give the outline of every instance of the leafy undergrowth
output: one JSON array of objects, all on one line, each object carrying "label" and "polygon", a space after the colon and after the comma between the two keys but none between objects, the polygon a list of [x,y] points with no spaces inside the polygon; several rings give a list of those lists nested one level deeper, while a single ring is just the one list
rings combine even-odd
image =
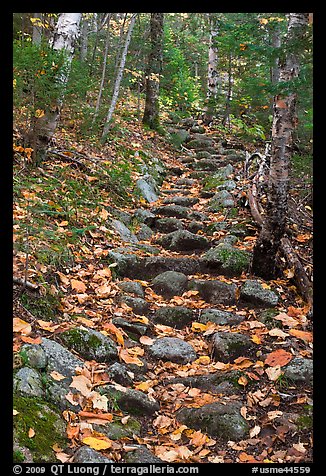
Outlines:
[{"label": "leafy undergrowth", "polygon": [[[72,384],[79,392],[78,400],[82,408],[80,412],[64,411],[63,416],[67,423],[67,434],[71,450],[85,442],[118,463],[134,444],[144,444],[157,456],[167,462],[205,463],[236,462],[307,462],[312,460],[311,412],[312,400],[311,390],[285,379],[281,368],[295,357],[312,357],[312,339],[311,324],[306,317],[308,308],[297,293],[289,269],[282,277],[263,285],[278,292],[281,299],[268,325],[259,319],[257,309],[247,306],[224,306],[224,308],[246,318],[235,328],[211,323],[204,324],[196,321],[182,330],[159,324],[152,324],[147,317],[135,314],[130,307],[117,299],[121,291],[118,286],[119,278],[107,258],[109,250],[121,245],[121,240],[107,222],[113,216],[111,207],[117,207],[127,212],[139,207],[149,207],[134,192],[135,181],[140,175],[140,165],[149,157],[157,156],[169,166],[179,167],[180,163],[173,159],[177,152],[159,135],[122,122],[114,140],[99,149],[96,145],[76,143],[73,132],[61,131],[56,135],[56,143],[67,159],[53,155],[39,168],[31,169],[26,164],[26,151],[17,149],[14,173],[14,276],[38,286],[36,290],[28,288],[21,295],[21,286],[16,286],[14,309],[15,325],[14,350],[17,354],[23,343],[39,343],[42,337],[54,338],[64,331],[82,325],[102,332],[117,343],[120,362],[140,366],[146,349],[156,337],[170,336],[182,338],[193,346],[199,357],[193,362],[183,365],[170,362],[148,362],[148,370],[142,379],[135,379],[134,388],[159,401],[162,406],[154,418],[140,416],[141,431],[113,441],[99,432],[91,432],[89,424],[117,421],[126,427],[130,418],[113,402],[105,402],[94,390],[111,381],[104,365],[88,360]],[[195,408],[207,403],[222,401],[222,395],[180,383],[167,383],[170,379],[222,372],[237,371],[235,383],[237,390],[229,399],[244,402],[240,413],[250,426],[249,438],[236,442],[222,443],[199,430],[191,429],[177,421],[174,413],[183,405]],[[207,338],[216,331],[234,331],[249,335],[255,349],[250,356],[241,356],[232,363],[214,361]],[[154,292],[148,281],[139,281],[144,287],[146,299],[154,310],[165,305],[185,306],[196,311],[211,306],[199,297],[198,291],[187,291],[181,296],[165,299]],[[239,208],[235,217],[220,213],[210,214],[211,220],[237,226],[246,225],[250,232],[236,247],[248,251],[252,250],[257,233],[247,208]],[[111,322],[113,317],[122,317],[133,323],[150,324],[150,331],[138,341],[130,341],[126,332]],[[300,223],[294,223],[294,237],[300,246],[310,240],[311,230],[303,231]],[[56,445],[53,450],[60,461],[69,461],[69,450]],[[248,272],[237,278],[218,276],[221,281],[238,284],[251,277]],[[202,200],[193,207],[198,211],[206,211],[207,201]],[[211,240],[222,238],[227,232],[222,229],[212,234]],[[161,248],[161,255],[181,255]],[[172,188],[174,178],[163,184],[164,189]],[[195,197],[200,190],[195,186],[190,190]],[[76,157],[84,166],[68,159]],[[194,277],[204,279],[209,277],[202,275]],[[60,380],[60,375],[53,375],[54,379]]]}]

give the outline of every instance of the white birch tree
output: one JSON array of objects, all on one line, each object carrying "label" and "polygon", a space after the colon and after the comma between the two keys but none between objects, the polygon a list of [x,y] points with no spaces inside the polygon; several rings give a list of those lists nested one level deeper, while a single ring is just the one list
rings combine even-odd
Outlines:
[{"label": "white birch tree", "polygon": [[114,87],[113,93],[110,106],[108,112],[102,135],[102,141],[105,141],[107,135],[110,129],[110,122],[117,102],[120,86],[121,81],[123,74],[129,46],[137,14],[138,13],[134,13],[131,18],[125,42],[124,48],[122,53],[120,62],[115,82]]},{"label": "white birch tree", "polygon": [[33,150],[33,160],[38,162],[44,159],[49,142],[53,136],[59,119],[64,95],[64,90],[68,80],[75,44],[79,34],[79,25],[82,17],[82,13],[60,13],[53,37],[52,49],[56,51],[64,51],[64,67],[60,69],[54,80],[61,86],[59,95],[52,104],[48,104],[44,113],[38,117],[33,117],[30,131],[28,135],[28,140]]}]

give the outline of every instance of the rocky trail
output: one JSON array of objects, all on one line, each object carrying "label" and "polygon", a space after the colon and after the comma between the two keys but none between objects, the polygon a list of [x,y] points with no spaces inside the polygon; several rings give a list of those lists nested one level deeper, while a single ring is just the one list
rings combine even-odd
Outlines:
[{"label": "rocky trail", "polygon": [[[198,124],[177,131],[187,136],[183,153],[166,163],[166,172],[158,164],[156,177],[146,174],[139,178],[138,185],[143,197],[143,208],[121,212],[110,220],[118,238],[107,246],[105,252],[93,246],[93,259],[78,265],[70,275],[58,272],[61,287],[67,292],[73,276],[75,286],[65,298],[62,321],[36,324],[34,338],[41,334],[40,342],[22,344],[14,380],[16,419],[29,399],[33,399],[40,419],[49,422],[53,439],[48,452],[38,449],[37,455],[16,436],[16,446],[24,455],[26,461],[40,461],[140,463],[307,462],[312,460],[311,422],[312,398],[312,350],[311,323],[307,318],[307,309],[287,280],[264,281],[250,274],[251,253],[257,230],[248,209],[240,206],[243,187],[242,166],[245,153],[212,134],[203,134]],[[34,420],[35,440],[39,431]]]}]

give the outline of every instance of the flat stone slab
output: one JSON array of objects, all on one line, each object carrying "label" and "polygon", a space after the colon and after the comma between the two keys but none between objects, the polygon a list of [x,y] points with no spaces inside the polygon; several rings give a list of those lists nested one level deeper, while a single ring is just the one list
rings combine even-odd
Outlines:
[{"label": "flat stone slab", "polygon": [[195,351],[191,345],[183,340],[178,338],[168,337],[163,337],[156,340],[153,345],[148,348],[149,355],[158,360],[169,361],[182,364],[194,361],[198,357]]},{"label": "flat stone slab", "polygon": [[207,249],[209,246],[209,241],[203,236],[192,233],[187,230],[177,230],[159,238],[157,242],[162,246],[173,251],[189,251]]},{"label": "flat stone slab", "polygon": [[138,238],[129,230],[125,224],[118,220],[114,219],[110,221],[115,230],[120,236],[122,240],[127,242],[134,243],[138,243]]},{"label": "flat stone slab", "polygon": [[169,197],[164,199],[163,202],[165,204],[174,204],[183,206],[188,207],[193,205],[199,202],[199,199],[195,197],[173,196],[175,197]]},{"label": "flat stone slab", "polygon": [[183,229],[184,227],[183,222],[179,219],[172,217],[168,217],[164,218],[157,218],[153,224],[153,228],[158,231],[161,232],[166,233],[170,233],[174,231]]},{"label": "flat stone slab", "polygon": [[260,306],[273,307],[278,304],[279,298],[277,294],[273,291],[269,289],[264,288],[261,283],[255,280],[248,280],[240,287],[240,300],[251,303]]},{"label": "flat stone slab", "polygon": [[237,287],[233,284],[229,284],[222,281],[216,280],[193,280],[188,282],[188,289],[198,290],[201,298],[210,303],[215,304],[235,304],[236,300],[236,291]]},{"label": "flat stone slab", "polygon": [[189,208],[179,205],[165,205],[167,206],[154,207],[153,212],[157,215],[179,218],[187,218],[191,210]]},{"label": "flat stone slab", "polygon": [[148,174],[147,174],[137,180],[136,182],[136,186],[140,192],[141,195],[147,202],[152,203],[158,200],[158,190],[156,182],[152,176]]},{"label": "flat stone slab", "polygon": [[218,402],[214,402],[198,408],[184,408],[178,411],[176,415],[177,420],[191,428],[197,429],[209,434],[212,438],[220,438],[224,441],[232,440],[234,441],[238,441],[247,437],[249,432],[249,426],[246,420],[241,416],[240,411],[242,404],[235,402],[224,405]]},{"label": "flat stone slab", "polygon": [[121,410],[129,413],[136,416],[152,415],[160,409],[160,405],[154,398],[150,398],[143,392],[139,390],[127,388],[122,389],[118,389],[113,385],[103,385],[99,390],[101,394],[107,396],[110,402],[115,402]]}]

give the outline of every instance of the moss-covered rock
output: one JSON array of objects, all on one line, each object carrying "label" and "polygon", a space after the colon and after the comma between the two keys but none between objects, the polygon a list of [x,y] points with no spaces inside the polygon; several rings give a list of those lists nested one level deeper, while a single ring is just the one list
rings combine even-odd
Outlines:
[{"label": "moss-covered rock", "polygon": [[160,409],[159,403],[155,400],[150,399],[146,394],[138,390],[126,388],[122,390],[117,389],[114,385],[106,385],[99,389],[100,393],[105,395],[108,399],[109,403],[113,409],[120,409],[131,414],[136,416],[151,415]]},{"label": "moss-covered rock", "polygon": [[22,395],[34,397],[40,397],[44,396],[44,392],[41,374],[34,369],[28,367],[24,367],[19,369],[15,375],[13,382],[14,392]]},{"label": "moss-covered rock", "polygon": [[243,272],[248,270],[250,262],[250,253],[246,251],[238,249],[227,243],[223,242],[204,253],[201,258],[201,262],[209,269],[219,271],[229,276],[235,275],[239,275]]},{"label": "moss-covered rock", "polygon": [[[52,447],[55,444],[62,448],[66,447],[68,442],[65,435],[66,431],[66,424],[53,406],[39,398],[14,395],[13,402],[14,409],[18,411],[18,414],[14,416],[13,428],[14,432],[14,440],[18,445],[29,449],[32,455],[34,463],[58,462]],[[32,439],[27,435],[31,427],[35,431],[35,435]]]},{"label": "moss-covered rock", "polygon": [[192,322],[193,318],[193,310],[185,307],[177,306],[170,306],[172,307],[166,306],[168,307],[161,307],[157,309],[153,317],[154,322],[173,327],[180,329],[188,325]]},{"label": "moss-covered rock", "polygon": [[93,429],[98,432],[102,433],[112,440],[117,440],[121,438],[132,438],[133,435],[140,435],[141,429],[141,424],[136,418],[130,417],[126,423],[126,424],[121,423],[121,420],[117,418],[105,425],[101,425],[93,424]]},{"label": "moss-covered rock", "polygon": [[238,357],[242,356],[247,355],[254,346],[254,344],[249,337],[245,335],[240,333],[222,332],[218,332],[213,335],[212,340],[212,347],[214,358],[219,361],[226,362],[232,361]]},{"label": "moss-covered rock", "polygon": [[70,329],[60,334],[60,337],[65,346],[76,351],[79,355],[88,360],[94,360],[98,362],[111,362],[118,359],[118,354],[116,344],[109,338],[99,332],[89,328],[83,327],[76,328]]},{"label": "moss-covered rock", "polygon": [[265,306],[272,307],[277,305],[279,298],[277,294],[273,291],[264,287],[261,283],[255,280],[248,280],[240,287],[240,299],[246,302],[252,303],[258,306]]},{"label": "moss-covered rock", "polygon": [[214,438],[220,438],[225,441],[232,440],[237,441],[243,439],[248,435],[249,429],[247,421],[241,416],[240,412],[241,404],[236,402],[224,404],[217,402],[216,402],[197,408],[184,408],[178,411],[176,417],[177,419],[188,426],[188,427],[197,429],[207,433]]}]

